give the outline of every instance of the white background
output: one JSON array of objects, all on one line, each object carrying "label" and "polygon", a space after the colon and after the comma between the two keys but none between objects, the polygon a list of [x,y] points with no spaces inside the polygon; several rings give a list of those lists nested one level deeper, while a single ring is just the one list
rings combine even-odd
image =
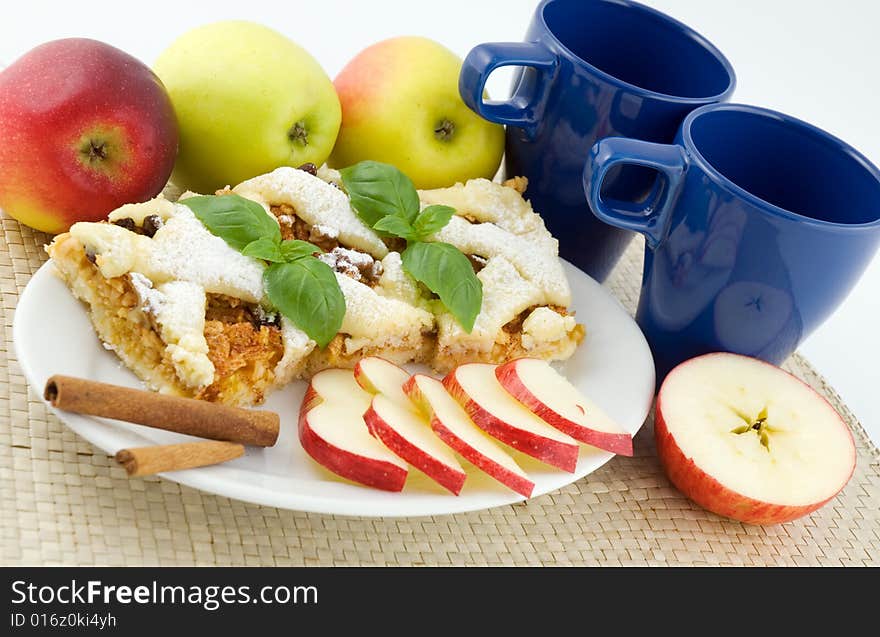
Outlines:
[{"label": "white background", "polygon": [[[195,25],[226,18],[252,19],[278,29],[313,53],[332,78],[361,48],[387,37],[405,34],[423,35],[440,41],[463,57],[474,44],[486,41],[520,41],[536,4],[535,0],[320,0],[173,2],[47,2],[30,0],[5,3],[0,28],[0,63],[8,63],[40,42],[61,37],[84,36],[104,40],[150,63],[176,36]],[[876,163],[880,163],[880,38],[876,37],[880,16],[880,3],[872,1],[720,0],[642,0],[697,29],[721,49],[734,65],[739,81],[733,101],[763,105],[806,119],[853,144]],[[880,374],[880,260],[878,256],[846,302],[831,319],[807,340],[801,350],[842,395],[876,442],[880,444]],[[506,96],[509,72],[501,71],[492,76],[488,88],[494,99]]]}]

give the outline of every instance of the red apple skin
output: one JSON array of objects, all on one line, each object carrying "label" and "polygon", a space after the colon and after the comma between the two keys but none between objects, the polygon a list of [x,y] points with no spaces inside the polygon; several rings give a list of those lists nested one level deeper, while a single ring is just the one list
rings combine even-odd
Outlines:
[{"label": "red apple skin", "polygon": [[414,374],[403,387],[404,392],[422,411],[430,416],[430,425],[433,431],[451,448],[482,471],[519,494],[527,498],[530,498],[535,486],[533,482],[511,471],[488,458],[459,438],[450,430],[432,413],[426,402],[422,397]]},{"label": "red apple skin", "polygon": [[374,409],[372,405],[364,415],[364,419],[371,433],[400,458],[417,468],[455,495],[459,495],[466,478],[466,474],[455,470],[430,456],[399,435]]},{"label": "red apple skin", "polygon": [[[656,401],[654,430],[658,456],[665,472],[672,484],[687,497],[709,511],[744,523],[758,525],[773,525],[788,522],[802,517],[820,508],[836,496],[849,480],[845,481],[837,492],[830,497],[820,502],[799,506],[779,505],[760,501],[740,494],[726,487],[699,467],[692,459],[685,456],[667,427],[663,412],[663,388],[662,385]],[[850,477],[855,470],[856,458],[854,452]],[[679,364],[683,366],[700,357]],[[716,356],[721,354],[711,353],[702,356]],[[770,364],[758,359],[753,359],[766,365]],[[675,373],[674,368],[667,377]]]},{"label": "red apple skin", "polygon": [[609,452],[626,456],[633,456],[632,436],[623,432],[618,434],[592,430],[570,420],[559,414],[536,397],[521,381],[516,371],[517,359],[506,363],[496,368],[496,377],[504,388],[510,394],[548,424],[579,441]]},{"label": "red apple skin", "polygon": [[433,430],[447,445],[481,470],[515,492],[527,498],[531,497],[534,487],[534,483],[493,462],[473,449],[442,424],[436,417],[432,417],[430,423]]},{"label": "red apple skin", "polygon": [[323,402],[323,398],[309,385],[301,405],[298,423],[300,441],[303,448],[314,460],[332,472],[342,477],[368,486],[387,491],[398,492],[403,489],[407,475],[407,471],[396,465],[365,457],[334,446],[317,435],[308,424],[308,412]]},{"label": "red apple skin", "polygon": [[[53,234],[65,231],[76,221],[99,221],[121,204],[146,201],[160,193],[168,181],[178,149],[178,128],[172,104],[158,77],[142,62],[120,50],[96,40],[73,38],[53,41],[34,48],[0,73],[0,202],[4,211],[27,225]],[[97,152],[106,154],[106,159],[88,158],[89,141],[106,144]]]},{"label": "red apple skin", "polygon": [[577,447],[531,434],[509,426],[472,400],[458,383],[453,369],[442,381],[449,392],[462,406],[477,426],[494,438],[524,453],[570,473],[575,473],[579,451]]}]

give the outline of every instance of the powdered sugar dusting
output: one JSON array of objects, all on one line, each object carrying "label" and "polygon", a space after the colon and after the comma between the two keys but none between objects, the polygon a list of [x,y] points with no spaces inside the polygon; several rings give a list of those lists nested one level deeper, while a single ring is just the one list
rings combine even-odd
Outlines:
[{"label": "powdered sugar dusting", "polygon": [[245,181],[232,189],[235,193],[266,205],[278,205],[285,204],[293,207],[300,219],[313,226],[323,226],[336,230],[338,240],[351,247],[368,253],[377,258],[383,258],[389,250],[378,236],[359,219],[351,207],[348,195],[319,178],[304,171],[289,167],[281,167],[270,173]]},{"label": "powdered sugar dusting", "polygon": [[369,254],[340,247],[338,247],[327,253],[320,254],[317,258],[328,265],[335,271],[345,275],[357,281],[361,281],[366,277],[377,279],[382,273],[382,265],[380,261],[376,261]]},{"label": "powdered sugar dusting", "polygon": [[221,238],[210,233],[186,206],[178,205],[175,216],[168,220],[164,226],[157,231],[152,241],[153,251],[150,266],[153,273],[157,275],[149,278],[165,280],[182,280],[197,283],[208,292],[228,295],[257,304],[263,297],[263,273],[265,268],[262,262],[243,255],[231,247]]},{"label": "powdered sugar dusting", "polygon": [[208,356],[209,347],[204,335],[206,298],[205,289],[196,283],[185,281],[171,281],[157,285],[155,292],[162,295],[163,299],[155,318],[168,353],[179,377],[186,384],[192,387],[202,387],[210,384],[214,376],[214,367]]},{"label": "powdered sugar dusting", "polygon": [[338,272],[336,277],[346,301],[346,312],[340,332],[351,335],[346,342],[346,352],[351,353],[367,345],[376,346],[398,346],[404,344],[414,346],[420,342],[422,330],[431,330],[434,323],[434,316],[425,310],[416,308],[396,299],[380,296],[373,289]]},{"label": "powdered sugar dusting", "polygon": [[528,308],[541,302],[542,291],[535,285],[523,278],[506,258],[499,256],[489,260],[487,264],[477,275],[483,286],[483,302],[472,331],[468,335],[450,313],[444,313],[438,317],[438,340],[440,346],[452,349],[471,349],[479,351],[488,351],[493,347],[497,336],[502,333],[502,327]]},{"label": "powdered sugar dusting", "polygon": [[469,180],[466,184],[457,183],[452,187],[418,191],[422,205],[442,204],[454,207],[458,215],[467,216],[479,222],[491,222],[514,234],[523,234],[544,228],[544,223],[540,216],[534,212],[531,206],[517,190],[483,178]]},{"label": "powdered sugar dusting", "polygon": [[571,301],[571,292],[560,261],[558,257],[558,242],[545,230],[539,230],[520,235],[510,233],[492,223],[472,224],[457,215],[451,219],[448,225],[435,234],[431,239],[452,244],[466,254],[476,254],[491,259],[495,257],[503,257],[513,265],[523,278],[539,288],[543,291],[541,302],[563,306],[568,306]]},{"label": "powdered sugar dusting", "polygon": [[143,311],[155,316],[159,311],[163,301],[163,295],[153,288],[153,284],[151,280],[142,274],[137,272],[130,272],[128,275],[129,280],[139,299]]},{"label": "powdered sugar dusting", "polygon": [[[422,205],[443,204],[456,208],[456,216],[451,219],[448,225],[435,234],[431,239],[450,243],[466,254],[487,258],[502,256],[515,266],[521,276],[545,292],[543,302],[564,306],[571,303],[571,292],[558,255],[558,243],[547,230],[541,218],[515,189],[484,179],[473,179],[464,184],[457,184],[448,188],[418,191]],[[479,223],[470,223],[464,216],[465,214]]]},{"label": "powdered sugar dusting", "polygon": [[334,240],[339,238],[339,231],[335,228],[326,225],[320,224],[315,224],[311,229],[311,231],[326,239],[334,239]]}]

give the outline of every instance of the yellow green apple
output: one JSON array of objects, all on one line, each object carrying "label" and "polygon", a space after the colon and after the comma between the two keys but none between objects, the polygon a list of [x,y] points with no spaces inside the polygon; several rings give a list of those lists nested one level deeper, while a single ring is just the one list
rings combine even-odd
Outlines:
[{"label": "yellow green apple", "polygon": [[466,106],[459,95],[458,82],[462,61],[455,54],[437,42],[421,37],[397,37],[374,44],[361,52],[339,73],[334,82],[342,107],[342,125],[330,162],[335,167],[343,167],[368,159],[395,165],[411,179],[418,188],[437,188],[478,177],[492,178],[498,169],[504,149],[504,128],[484,120]]},{"label": "yellow green apple", "polygon": [[180,150],[172,179],[176,185],[196,191],[207,192],[239,182],[283,165],[298,166],[309,162],[319,165],[326,161],[333,147],[340,125],[340,105],[331,81],[317,61],[306,51],[283,35],[265,26],[245,21],[223,21],[195,28],[178,38],[159,57],[153,68],[168,89],[180,125]]}]

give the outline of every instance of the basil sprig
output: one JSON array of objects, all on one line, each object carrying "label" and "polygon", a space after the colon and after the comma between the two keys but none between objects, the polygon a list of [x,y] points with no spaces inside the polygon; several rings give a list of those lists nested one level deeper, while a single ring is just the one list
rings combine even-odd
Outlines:
[{"label": "basil sprig", "polygon": [[317,246],[302,240],[282,240],[279,226],[258,203],[236,195],[196,196],[179,201],[189,207],[210,232],[223,239],[232,247],[247,256],[263,260],[270,263],[264,273],[264,283],[267,296],[272,305],[301,329],[322,348],[335,336],[341,327],[345,313],[345,301],[332,268],[313,256],[321,251]]},{"label": "basil sprig", "polygon": [[411,223],[419,211],[420,204],[417,191],[409,178],[403,173],[392,166],[374,161],[363,161],[341,171],[343,183],[353,206],[363,221],[372,227],[385,216],[392,215]]},{"label": "basil sprig", "polygon": [[440,300],[466,331],[470,333],[482,305],[482,286],[466,256],[453,245],[441,242],[425,242],[427,238],[447,225],[455,212],[454,208],[442,205],[431,205],[421,210],[417,191],[409,178],[395,167],[375,161],[364,161],[341,170],[342,180],[353,207],[362,220],[381,235],[398,237],[407,241],[407,247],[401,255],[404,270],[439,296]]},{"label": "basil sprig", "polygon": [[482,289],[480,280],[475,276],[471,263],[456,247],[444,242],[417,242],[410,242],[401,256],[404,269],[415,278],[437,293],[445,307],[455,316],[465,330],[470,334],[482,303]]},{"label": "basil sprig", "polygon": [[272,264],[268,267],[264,276],[267,295],[275,307],[305,332],[322,348],[335,337],[341,327],[346,309],[344,297],[339,287],[334,271],[325,263],[310,256],[301,256],[292,261]]},{"label": "basil sprig", "polygon": [[222,238],[234,249],[240,251],[253,242],[265,237],[278,244],[281,240],[280,228],[277,223],[270,218],[258,203],[234,194],[222,196],[195,196],[184,199],[179,202],[190,208],[196,216],[210,232]]}]

